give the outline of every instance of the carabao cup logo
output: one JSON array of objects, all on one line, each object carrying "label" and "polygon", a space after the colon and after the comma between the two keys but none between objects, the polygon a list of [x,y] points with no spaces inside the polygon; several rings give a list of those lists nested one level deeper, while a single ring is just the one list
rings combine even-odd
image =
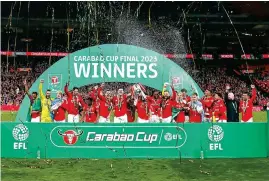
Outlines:
[{"label": "carabao cup logo", "polygon": [[223,139],[224,135],[224,131],[223,131],[222,127],[221,127],[218,125],[215,125],[211,126],[208,130],[208,136],[209,140],[213,141],[214,142],[219,142]]},{"label": "carabao cup logo", "polygon": [[51,83],[54,85],[59,83],[59,78],[57,76],[53,76],[52,78],[51,76]]},{"label": "carabao cup logo", "polygon": [[61,90],[62,82],[62,76],[61,74],[57,74],[51,75],[53,74],[48,74],[48,88],[51,89],[52,92],[56,92],[60,90]]},{"label": "carabao cup logo", "polygon": [[63,133],[62,134],[60,130],[58,130],[58,134],[63,137],[64,142],[68,145],[72,145],[76,143],[80,135],[81,136],[83,133],[83,131],[81,130],[78,131],[78,134],[77,132],[72,130],[68,130]]},{"label": "carabao cup logo", "polygon": [[21,124],[17,125],[13,128],[13,129],[12,133],[15,140],[20,141],[24,141],[28,138],[29,134],[29,130],[28,129],[25,125]]}]

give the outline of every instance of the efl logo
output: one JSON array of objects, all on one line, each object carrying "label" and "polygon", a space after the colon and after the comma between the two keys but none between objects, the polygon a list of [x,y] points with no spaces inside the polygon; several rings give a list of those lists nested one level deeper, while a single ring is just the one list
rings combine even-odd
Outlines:
[{"label": "efl logo", "polygon": [[29,137],[29,132],[28,128],[24,125],[22,124],[18,124],[20,125],[16,125],[13,129],[12,133],[13,137],[16,141],[20,141],[18,142],[14,142],[13,148],[16,149],[27,149],[26,145],[24,141]]},{"label": "efl logo", "polygon": [[176,142],[177,147],[181,147],[186,143],[187,139],[187,134],[183,128],[179,127],[177,127],[177,133],[173,133],[175,134],[169,132],[165,133],[164,136],[164,140],[168,142],[172,141]]},{"label": "efl logo", "polygon": [[78,134],[77,132],[72,130],[68,130],[63,133],[62,134],[60,130],[58,130],[58,134],[61,136],[63,136],[63,138],[64,142],[68,145],[74,145],[77,141],[80,135],[81,136],[83,133],[83,131],[81,130],[78,131]]},{"label": "efl logo", "polygon": [[220,142],[224,137],[224,132],[221,126],[217,125],[215,125],[211,126],[208,130],[208,136],[209,140],[216,143],[210,143],[209,145],[209,149],[212,150],[223,150],[221,143],[217,143],[215,142]]}]

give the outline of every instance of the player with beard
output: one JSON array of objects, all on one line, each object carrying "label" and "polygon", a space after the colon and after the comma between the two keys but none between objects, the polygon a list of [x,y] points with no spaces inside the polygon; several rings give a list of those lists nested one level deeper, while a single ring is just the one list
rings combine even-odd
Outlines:
[{"label": "player with beard", "polygon": [[65,122],[65,111],[67,107],[67,103],[66,102],[63,98],[63,95],[61,91],[58,91],[57,94],[56,98],[52,101],[51,106],[51,116],[54,121],[54,122],[58,123],[62,123]]},{"label": "player with beard", "polygon": [[66,95],[67,95],[67,103],[68,121],[70,123],[75,122],[75,123],[79,122],[79,115],[80,107],[82,107],[82,109],[85,105],[85,102],[83,100],[81,95],[79,95],[78,88],[76,87],[73,88],[73,91],[69,92],[68,89],[69,84],[68,82],[65,86],[64,90]]},{"label": "player with beard", "polygon": [[128,97],[132,94],[124,94],[124,93],[123,89],[119,89],[117,95],[113,97],[112,101],[114,109],[114,123],[126,123],[128,122],[127,113],[127,97]]},{"label": "player with beard", "polygon": [[86,102],[83,113],[82,114],[82,121],[91,123],[95,123],[97,120],[98,114],[98,110],[96,104],[92,98],[88,98],[88,100],[86,100]]},{"label": "player with beard", "polygon": [[172,121],[172,109],[174,105],[174,102],[176,98],[176,93],[173,88],[174,87],[170,87],[172,88],[172,97],[170,97],[170,93],[166,90],[167,91],[164,91],[161,103],[161,110],[162,122],[165,123],[171,123]]},{"label": "player with beard", "polygon": [[98,98],[100,99],[99,114],[99,118],[98,122],[101,123],[109,123],[110,121],[110,114],[113,109],[112,98],[111,92],[110,91],[106,91],[105,95],[103,95],[103,89],[105,84],[103,82],[100,87],[98,89]]},{"label": "player with beard", "polygon": [[204,121],[207,122],[212,122],[212,111],[214,99],[211,95],[211,91],[207,89],[205,91],[205,96],[201,99],[202,105],[203,103],[203,107],[205,114],[205,116]]},{"label": "player with beard", "polygon": [[30,100],[30,109],[28,113],[27,120],[30,122],[40,122],[41,103],[41,102],[40,98],[36,97],[38,96],[38,93],[36,92],[32,92],[32,94],[29,93],[29,90],[27,85],[27,81],[25,79],[23,83],[25,87],[25,92],[26,92]]},{"label": "player with beard", "polygon": [[222,95],[220,93],[216,93],[214,97],[214,100],[212,110],[212,114],[215,118],[217,122],[221,122],[226,123],[227,121],[227,113],[226,113],[227,111],[225,103],[223,99],[222,100]]},{"label": "player with beard", "polygon": [[160,122],[161,114],[161,109],[160,105],[162,101],[161,97],[160,96],[158,91],[154,91],[152,96],[147,96],[147,98],[150,104],[150,117],[149,122],[154,123],[158,123]]},{"label": "player with beard", "polygon": [[136,107],[138,117],[137,120],[138,123],[147,123],[149,122],[149,118],[150,104],[146,97],[144,97],[140,94],[138,97],[138,99],[134,101],[134,104]]},{"label": "player with beard", "polygon": [[52,122],[51,114],[50,110],[51,112],[51,103],[53,100],[53,98],[51,98],[51,91],[49,89],[46,91],[46,95],[44,95],[43,90],[42,91],[43,87],[44,80],[41,80],[39,86],[39,93],[41,101],[41,122]]},{"label": "player with beard", "polygon": [[198,100],[198,95],[197,93],[193,93],[192,97],[191,98],[191,102],[189,102],[189,106],[184,109],[190,110],[189,111],[189,122],[192,123],[201,123],[203,118],[203,107],[202,103]]},{"label": "player with beard", "polygon": [[253,103],[256,98],[257,95],[256,90],[254,85],[251,85],[252,91],[252,95],[250,99],[249,96],[247,92],[243,93],[242,98],[242,100],[240,102],[240,112],[242,112],[242,118],[241,122],[253,122],[253,112],[252,114],[253,107]]}]

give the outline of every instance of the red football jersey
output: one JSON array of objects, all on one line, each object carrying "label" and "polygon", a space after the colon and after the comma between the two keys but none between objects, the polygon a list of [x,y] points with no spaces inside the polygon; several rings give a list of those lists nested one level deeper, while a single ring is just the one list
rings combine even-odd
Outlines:
[{"label": "red football jersey", "polygon": [[149,107],[150,105],[148,101],[144,101],[138,100],[136,106],[137,113],[139,118],[146,120],[150,119],[149,118]]},{"label": "red football jersey", "polygon": [[214,99],[212,96],[207,97],[205,96],[201,99],[201,103],[202,102],[205,114],[205,117],[210,118],[212,117],[212,111]]},{"label": "red football jersey", "polygon": [[223,120],[227,120],[227,115],[226,110],[227,112],[226,106],[223,100],[221,99],[217,100],[215,100],[213,104],[212,111],[213,112],[215,117],[217,118],[215,119]]},{"label": "red football jersey", "polygon": [[57,121],[61,121],[65,120],[65,111],[68,107],[67,103],[68,104],[67,100],[66,102],[65,100],[58,109],[54,111],[54,120]]},{"label": "red football jersey", "polygon": [[100,104],[99,105],[99,115],[105,118],[109,118],[108,117],[113,108],[112,102],[106,101],[108,100],[104,97],[106,96],[101,95],[101,88],[99,88],[98,91],[98,96]]},{"label": "red football jersey", "polygon": [[255,87],[253,90],[252,88],[252,97],[246,101],[241,100],[240,103],[240,112],[242,112],[242,121],[246,122],[247,121],[253,117],[253,112],[252,114],[253,107],[253,103],[256,98],[257,95]]},{"label": "red football jersey", "polygon": [[67,94],[67,99],[68,103],[67,106],[67,110],[68,114],[78,115],[79,113],[79,106],[84,107],[85,105],[85,104],[81,96],[79,95],[74,96],[73,93],[69,92],[68,89],[67,84],[64,89],[66,96]]},{"label": "red football jersey", "polygon": [[96,122],[98,113],[97,109],[96,104],[94,104],[90,106],[87,105],[84,109],[85,113],[85,122],[89,122],[93,123]]},{"label": "red football jersey", "polygon": [[170,99],[166,100],[162,100],[162,104],[161,102],[162,107],[161,108],[162,118],[167,118],[171,116],[172,116],[172,108],[174,104],[174,101]]},{"label": "red football jersey", "polygon": [[155,115],[159,117],[161,116],[161,107],[160,107],[162,100],[161,98],[156,99],[153,97],[147,96],[147,100],[149,101],[150,105],[150,111],[152,115]]},{"label": "red football jersey", "polygon": [[[179,112],[175,119],[176,122],[179,123],[184,123],[185,121],[185,110],[184,112],[183,110]],[[174,101],[174,103],[173,107],[177,109],[181,109],[181,108],[185,107],[185,103],[181,101],[182,102],[178,102]]]},{"label": "red football jersey", "polygon": [[202,116],[197,110],[197,106],[203,107],[201,102],[198,101],[194,107],[191,102],[191,104],[189,104],[190,111],[189,109],[189,122],[194,123],[198,123],[202,122]]},{"label": "red football jersey", "polygon": [[115,113],[114,111],[114,116],[118,117],[125,116],[123,115],[127,114],[127,95],[125,94],[120,97],[118,96],[114,96],[112,100],[113,105],[114,109]]}]

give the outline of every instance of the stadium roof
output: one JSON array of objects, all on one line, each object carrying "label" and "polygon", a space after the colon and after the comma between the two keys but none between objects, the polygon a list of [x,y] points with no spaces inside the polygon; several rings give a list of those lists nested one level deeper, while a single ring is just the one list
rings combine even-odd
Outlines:
[{"label": "stadium roof", "polygon": [[[175,27],[180,30],[187,43],[188,52],[209,53],[231,53],[238,52],[243,53],[242,46],[245,53],[269,53],[269,2],[197,2],[114,2],[15,2],[1,2],[1,19],[2,21],[1,26],[2,33],[14,34],[16,30],[22,36],[29,36],[32,32],[39,31],[44,31],[50,34],[52,27],[56,33],[65,35],[67,26],[76,29],[80,29],[85,25],[85,18],[91,15],[91,19],[95,19],[97,21],[92,21],[94,28],[99,30],[101,34],[111,34],[112,29],[115,25],[116,17],[121,17],[122,13],[127,17],[129,12],[133,17],[138,19],[143,22],[145,27],[150,26],[157,26],[161,24],[169,27]],[[7,44],[6,39],[2,39],[2,44]]]}]

